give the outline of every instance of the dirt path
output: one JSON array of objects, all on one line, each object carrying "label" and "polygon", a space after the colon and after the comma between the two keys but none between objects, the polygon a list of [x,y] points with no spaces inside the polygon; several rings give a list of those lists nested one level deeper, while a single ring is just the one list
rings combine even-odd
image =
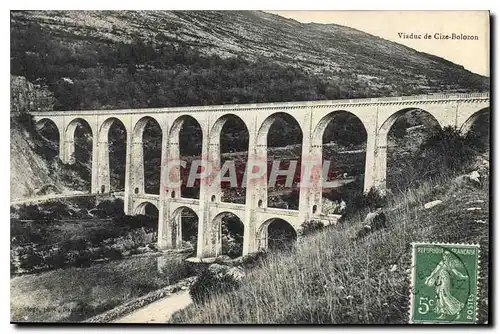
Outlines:
[{"label": "dirt path", "polygon": [[173,313],[186,307],[192,302],[188,290],[183,290],[163,298],[140,309],[134,311],[120,318],[114,320],[113,323],[164,323],[168,322]]}]

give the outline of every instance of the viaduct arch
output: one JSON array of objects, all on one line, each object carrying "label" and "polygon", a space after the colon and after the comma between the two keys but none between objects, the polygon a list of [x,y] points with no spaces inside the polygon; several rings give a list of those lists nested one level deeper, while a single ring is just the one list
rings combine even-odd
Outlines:
[{"label": "viaduct arch", "polygon": [[147,201],[145,201],[140,203],[135,207],[134,212],[134,214],[137,215],[141,214],[143,215],[147,213],[147,207],[150,206],[154,207],[157,211],[158,209],[157,205],[153,204],[154,203]]},{"label": "viaduct arch", "polygon": [[144,158],[144,148],[143,137],[146,126],[151,123],[162,129],[156,119],[150,116],[145,116],[137,121],[132,131],[132,143],[130,147],[131,150],[130,155],[130,186],[135,195],[146,193],[145,189]]},{"label": "viaduct arch", "polygon": [[257,232],[258,238],[258,249],[267,249],[273,246],[269,244],[276,240],[272,240],[272,233],[269,228],[274,224],[282,222],[288,229],[284,231],[291,235],[287,237],[293,240],[281,240],[286,242],[295,241],[297,237],[298,230],[294,226],[284,219],[277,217],[273,217],[275,218],[270,218],[263,222],[258,228]]},{"label": "viaduct arch", "polygon": [[421,108],[413,108],[409,107],[400,109],[390,114],[390,115],[381,125],[378,130],[376,152],[377,152],[376,159],[375,181],[374,182],[376,188],[386,188],[387,162],[387,146],[389,133],[396,121],[405,114],[416,109],[425,113],[428,117],[436,122],[441,129],[447,126],[454,126],[456,125],[449,124],[446,115],[433,113]]},{"label": "viaduct arch", "polygon": [[[43,139],[48,141],[58,146],[53,148],[57,152],[58,156],[61,157],[65,154],[64,150],[61,146],[61,131],[63,131],[61,123],[56,123],[53,119],[43,117],[36,121],[35,128],[39,134]],[[45,136],[45,131],[52,131],[55,130],[55,133],[50,133],[49,137]]]},{"label": "viaduct arch", "polygon": [[[321,207],[322,175],[315,166],[322,160],[322,134],[333,116],[340,111],[349,112],[360,120],[367,132],[364,186],[365,193],[372,187],[384,189],[386,184],[387,134],[393,123],[406,109],[423,109],[437,120],[441,127],[450,126],[461,129],[465,134],[479,116],[490,111],[489,93],[445,94],[360,99],[212,106],[136,109],[32,112],[35,121],[52,121],[59,131],[59,155],[62,162],[69,163],[74,143],[73,137],[75,124],[82,121],[87,122],[92,132],[92,193],[99,193],[103,184],[105,192],[109,191],[109,168],[108,131],[113,122],[122,122],[127,134],[124,201],[126,214],[135,214],[137,206],[147,200],[159,208],[158,244],[160,248],[177,248],[180,244],[171,237],[179,231],[174,231],[171,222],[180,207],[188,207],[198,214],[198,257],[209,257],[217,254],[217,238],[213,238],[213,220],[222,212],[231,212],[240,218],[244,225],[244,255],[265,246],[262,242],[262,228],[271,218],[285,219],[297,232],[302,222],[311,219],[319,219],[328,224],[335,222],[338,216],[322,214]],[[267,207],[267,184],[264,178],[246,179],[246,204],[225,203],[220,200],[220,184],[215,183],[215,172],[209,175],[206,182],[200,183],[200,199],[182,198],[180,190],[180,184],[174,180],[179,176],[181,165],[172,165],[172,161],[180,160],[179,133],[185,120],[191,117],[200,125],[202,158],[220,164],[220,131],[229,117],[238,117],[245,124],[249,134],[248,145],[248,164],[267,160],[267,135],[272,124],[283,114],[289,115],[296,121],[302,132],[302,162],[312,166],[308,171],[303,165],[302,172],[309,172],[310,184],[300,186],[299,210],[280,209]],[[140,148],[146,120],[154,120],[161,129],[162,139],[160,195],[144,194],[144,168]]]}]

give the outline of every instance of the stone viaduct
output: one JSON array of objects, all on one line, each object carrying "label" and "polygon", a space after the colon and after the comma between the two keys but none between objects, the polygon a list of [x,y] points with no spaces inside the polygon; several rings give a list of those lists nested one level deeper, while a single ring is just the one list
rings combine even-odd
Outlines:
[{"label": "stone viaduct", "polygon": [[[366,158],[363,190],[367,191],[372,187],[383,189],[386,183],[387,136],[391,127],[398,118],[409,110],[420,109],[431,115],[441,127],[452,126],[467,132],[475,120],[482,114],[489,111],[489,93],[475,93],[473,94],[429,95],[341,100],[188,107],[142,109],[32,112],[35,122],[53,121],[59,131],[59,156],[64,163],[71,163],[75,147],[74,143],[75,129],[79,123],[86,122],[92,131],[92,193],[110,192],[109,146],[108,139],[109,129],[114,122],[121,122],[127,131],[126,164],[124,201],[126,214],[139,214],[147,202],[154,204],[159,211],[158,245],[162,249],[179,247],[181,243],[180,213],[186,206],[198,214],[198,234],[197,257],[209,257],[221,254],[220,215],[229,212],[237,216],[244,223],[244,254],[267,247],[267,228],[270,222],[277,218],[285,220],[297,230],[305,220],[318,219],[330,223],[335,222],[338,216],[328,216],[321,213],[322,189],[320,172],[311,170],[311,186],[300,190],[299,210],[280,209],[267,207],[267,178],[246,180],[246,204],[222,203],[220,182],[201,182],[199,199],[182,198],[179,185],[167,182],[167,173],[179,174],[179,169],[166,170],[168,160],[179,159],[179,133],[186,119],[193,118],[198,122],[202,130],[202,156],[220,165],[220,135],[224,123],[232,117],[240,118],[246,126],[249,134],[248,160],[267,160],[267,135],[272,123],[286,114],[294,118],[303,132],[302,159],[322,159],[322,137],[327,125],[339,111],[349,112],[359,118],[367,132]],[[146,125],[149,119],[156,120],[162,131],[162,146],[160,195],[146,194],[144,190],[143,133]]]}]

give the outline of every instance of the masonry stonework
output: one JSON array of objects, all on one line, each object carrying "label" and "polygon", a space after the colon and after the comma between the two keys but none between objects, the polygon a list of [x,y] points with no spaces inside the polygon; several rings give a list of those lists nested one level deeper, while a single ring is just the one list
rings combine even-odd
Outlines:
[{"label": "masonry stonework", "polygon": [[[225,122],[231,117],[238,117],[245,123],[249,134],[248,161],[267,161],[267,135],[273,122],[285,114],[294,118],[302,130],[302,161],[322,162],[322,136],[327,126],[337,112],[346,111],[358,117],[363,124],[367,134],[364,192],[373,187],[384,191],[386,184],[387,162],[387,137],[390,129],[399,116],[412,109],[421,109],[433,116],[441,127],[452,126],[466,133],[477,118],[482,114],[489,111],[489,93],[476,94],[430,95],[346,100],[297,102],[168,108],[113,110],[32,112],[35,122],[53,121],[59,132],[59,155],[62,163],[73,163],[75,128],[81,122],[87,123],[93,134],[91,193],[110,192],[109,149],[109,129],[114,122],[121,122],[127,131],[127,140],[124,200],[126,215],[144,213],[144,203],[149,202],[159,209],[158,246],[163,249],[182,247],[181,212],[184,208],[190,208],[198,214],[198,257],[209,257],[221,254],[221,213],[234,213],[244,223],[244,242],[243,255],[267,247],[267,227],[272,220],[278,218],[285,220],[297,230],[304,221],[311,219],[321,219],[333,222],[339,217],[326,217],[321,211],[322,178],[320,169],[311,170],[310,186],[300,189],[299,210],[267,208],[267,176],[257,179],[246,179],[246,204],[224,203],[221,199],[220,181],[215,176],[220,164],[220,133]],[[202,157],[214,163],[215,169],[200,187],[200,200],[181,197],[180,184],[171,181],[180,179],[180,166],[172,167],[169,162],[180,159],[179,142],[179,131],[187,118],[193,118],[198,122],[203,132]],[[148,119],[156,120],[162,131],[161,179],[159,195],[146,194],[144,187],[144,166],[142,136]]]}]

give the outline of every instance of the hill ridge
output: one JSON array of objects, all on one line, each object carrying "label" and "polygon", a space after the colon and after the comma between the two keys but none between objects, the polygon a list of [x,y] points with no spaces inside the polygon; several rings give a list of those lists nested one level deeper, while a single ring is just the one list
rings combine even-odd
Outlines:
[{"label": "hill ridge", "polygon": [[[184,47],[193,49],[201,57],[221,57],[222,61],[236,57],[252,63],[266,63],[284,72],[288,66],[299,70],[305,75],[320,81],[328,89],[314,88],[316,95],[367,97],[450,91],[459,92],[482,91],[489,90],[489,79],[469,71],[463,67],[440,57],[415,50],[409,47],[353,28],[335,24],[303,23],[274,14],[255,11],[53,11],[11,11],[11,34],[21,34],[30,25],[39,25],[44,36],[68,49],[68,53],[78,53],[82,49],[86,50],[86,44],[98,46],[102,44],[115,49],[119,43],[143,43],[157,50],[166,45],[176,48]],[[146,62],[136,64],[143,71],[152,66],[158,70],[164,70]],[[77,64],[83,72],[89,69],[87,64]],[[283,96],[283,100],[299,100],[304,98]],[[205,70],[211,70],[214,65],[202,66]],[[254,98],[260,102],[267,97]],[[193,72],[193,68],[187,68],[188,74]],[[26,75],[20,71],[16,75]]]}]

